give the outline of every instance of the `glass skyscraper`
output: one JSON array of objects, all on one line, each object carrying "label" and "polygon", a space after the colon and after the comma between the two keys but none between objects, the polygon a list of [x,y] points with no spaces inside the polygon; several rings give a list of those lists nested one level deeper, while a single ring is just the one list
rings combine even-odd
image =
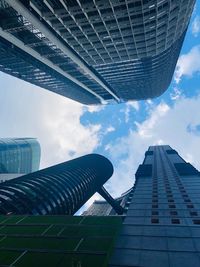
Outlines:
[{"label": "glass skyscraper", "polygon": [[14,76],[54,92],[85,104],[111,103],[119,103],[124,101],[146,99],[161,95],[168,87],[170,83],[194,6],[195,0],[180,1],[176,0],[128,0],[124,1],[110,0],[82,1],[50,0],[46,1],[34,0],[27,1],[21,0],[0,0],[0,15],[2,19],[0,23],[0,70]]},{"label": "glass skyscraper", "polygon": [[40,156],[41,152],[39,143],[38,142],[35,138],[0,138],[0,174],[4,173],[5,174],[24,174],[36,171],[39,169],[40,160]]}]

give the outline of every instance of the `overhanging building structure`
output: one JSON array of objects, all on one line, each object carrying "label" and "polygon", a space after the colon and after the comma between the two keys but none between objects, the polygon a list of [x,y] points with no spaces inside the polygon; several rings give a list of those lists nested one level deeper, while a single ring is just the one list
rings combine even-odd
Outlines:
[{"label": "overhanging building structure", "polygon": [[160,95],[166,90],[170,83],[192,12],[195,0],[182,0],[178,1],[172,0],[153,0],[149,1],[143,0],[128,0],[124,1],[110,0],[89,0],[85,1],[81,0],[68,1],[64,0],[0,0],[0,70],[19,78],[49,90],[85,104],[94,104],[110,102],[119,102],[152,98]]}]

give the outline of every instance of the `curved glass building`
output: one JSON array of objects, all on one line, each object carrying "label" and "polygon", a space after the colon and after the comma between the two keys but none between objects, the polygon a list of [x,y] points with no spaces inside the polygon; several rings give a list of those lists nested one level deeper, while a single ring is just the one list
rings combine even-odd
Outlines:
[{"label": "curved glass building", "polygon": [[48,0],[44,1],[36,0],[25,1],[21,0],[0,0],[0,15],[2,19],[0,23],[0,70],[19,78],[64,96],[85,104],[93,104],[113,102],[117,103],[130,100],[138,100],[151,98],[161,95],[168,87],[171,81],[194,5],[195,0],[180,1],[174,0],[128,0],[124,1],[106,0],[69,1],[63,0]]},{"label": "curved glass building", "polygon": [[0,174],[3,173],[24,174],[36,171],[39,169],[41,151],[40,146],[38,142],[35,138],[0,138]]},{"label": "curved glass building", "polygon": [[60,164],[17,178],[5,182],[0,184],[0,214],[31,214],[35,215],[56,214],[73,214],[96,192],[100,189],[103,185],[112,175],[113,171],[113,167],[109,160],[100,155],[95,154],[91,154]]}]

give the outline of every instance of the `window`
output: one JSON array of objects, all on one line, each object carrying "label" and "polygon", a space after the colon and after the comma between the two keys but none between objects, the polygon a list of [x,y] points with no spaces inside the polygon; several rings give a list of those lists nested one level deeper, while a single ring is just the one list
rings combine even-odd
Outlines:
[{"label": "window", "polygon": [[195,219],[197,220],[193,220],[193,224],[197,224],[200,225],[200,219]]},{"label": "window", "polygon": [[158,208],[158,205],[157,204],[153,204],[152,207],[153,208]]},{"label": "window", "polygon": [[180,220],[175,218],[173,218],[172,220],[171,218],[171,223],[174,224],[180,224]]},{"label": "window", "polygon": [[190,214],[192,216],[198,216],[198,213],[195,211],[191,211]]},{"label": "window", "polygon": [[173,216],[178,215],[177,211],[170,211],[170,215]]},{"label": "window", "polygon": [[159,219],[157,218],[152,218],[151,221],[151,223],[157,223],[155,224],[159,223]]},{"label": "window", "polygon": [[154,203],[157,203],[159,201],[157,200],[159,199],[156,198],[152,199],[153,204]]},{"label": "window", "polygon": [[172,194],[172,191],[170,190],[166,190],[167,195],[168,194]]},{"label": "window", "polygon": [[185,193],[187,192],[183,189],[179,190],[182,192],[180,193]]},{"label": "window", "polygon": [[152,211],[152,215],[155,216],[159,215],[159,212],[157,211]]},{"label": "window", "polygon": [[184,199],[184,202],[189,203],[187,202],[191,202],[191,200],[189,199]]}]

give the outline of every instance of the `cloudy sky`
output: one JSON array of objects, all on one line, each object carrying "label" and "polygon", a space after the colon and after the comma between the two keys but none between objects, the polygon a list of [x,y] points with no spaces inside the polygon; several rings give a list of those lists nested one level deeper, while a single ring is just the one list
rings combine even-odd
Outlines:
[{"label": "cloudy sky", "polygon": [[195,8],[171,85],[163,95],[156,99],[108,106],[84,106],[80,104],[0,72],[0,137],[37,137],[42,147],[41,169],[88,153],[99,153],[109,158],[113,164],[115,171],[113,176],[106,185],[109,192],[114,196],[118,196],[132,186],[134,181],[134,174],[138,165],[143,160],[144,154],[149,145],[162,144],[169,144],[175,149],[188,161],[200,169],[200,14],[200,3]]}]

